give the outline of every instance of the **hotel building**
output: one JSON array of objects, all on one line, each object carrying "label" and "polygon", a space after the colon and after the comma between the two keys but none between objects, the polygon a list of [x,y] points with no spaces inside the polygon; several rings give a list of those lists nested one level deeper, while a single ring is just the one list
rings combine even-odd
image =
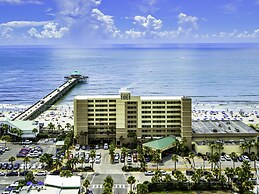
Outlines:
[{"label": "hotel building", "polygon": [[78,139],[78,143],[82,145],[86,145],[93,141],[105,142],[114,139],[117,145],[130,142],[133,136],[135,136],[139,139],[158,138],[173,135],[177,137],[185,138],[188,146],[191,146],[192,130],[191,107],[191,99],[183,96],[179,97],[169,96],[132,96],[129,91],[121,91],[119,95],[89,96],[76,96],[74,100],[74,131],[75,135]]}]

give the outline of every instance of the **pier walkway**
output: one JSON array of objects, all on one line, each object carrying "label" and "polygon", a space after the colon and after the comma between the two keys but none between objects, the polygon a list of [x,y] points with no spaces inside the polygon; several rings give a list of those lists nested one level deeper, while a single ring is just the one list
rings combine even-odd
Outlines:
[{"label": "pier walkway", "polygon": [[39,115],[48,109],[56,102],[61,98],[76,85],[78,85],[76,84],[82,81],[78,78],[70,77],[66,82],[37,102],[31,106],[23,112],[14,118],[12,119],[15,120],[32,120],[36,118]]}]

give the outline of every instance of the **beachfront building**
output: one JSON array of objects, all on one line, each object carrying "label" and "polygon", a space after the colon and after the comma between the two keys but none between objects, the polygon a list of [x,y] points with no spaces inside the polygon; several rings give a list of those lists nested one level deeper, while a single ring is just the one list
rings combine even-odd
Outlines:
[{"label": "beachfront building", "polygon": [[174,96],[134,96],[128,91],[121,91],[119,95],[87,96],[76,96],[74,100],[74,125],[75,137],[78,137],[78,144],[86,145],[93,140],[97,140],[99,142],[105,142],[111,140],[116,140],[116,144],[119,145],[130,142],[135,137],[141,140],[155,138],[165,137],[171,135],[178,137],[185,138],[188,146],[191,146],[191,140],[192,136],[191,131],[191,99],[183,96],[178,97]]},{"label": "beachfront building", "polygon": [[[229,154],[235,152],[239,154],[243,154],[243,152],[253,152],[257,153],[259,150],[257,150],[258,146],[257,145],[257,139],[258,133],[253,129],[241,121],[237,120],[196,120],[192,122],[192,137],[194,148],[197,153],[203,153],[201,154],[210,153],[214,147],[214,152],[223,152]],[[248,142],[252,142],[250,149]],[[222,144],[222,147],[216,145]],[[217,148],[221,147],[221,151]]]},{"label": "beachfront building", "polygon": [[1,121],[0,122],[0,127],[1,131],[5,131],[3,132],[5,133],[20,137],[24,139],[30,138],[28,139],[36,138],[36,137],[39,132],[39,123],[35,121],[30,121],[14,120],[16,121],[8,120],[3,120]]}]

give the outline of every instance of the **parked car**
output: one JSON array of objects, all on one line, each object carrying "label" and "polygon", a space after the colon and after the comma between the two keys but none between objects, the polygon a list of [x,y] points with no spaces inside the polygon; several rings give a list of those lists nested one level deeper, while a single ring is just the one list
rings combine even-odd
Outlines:
[{"label": "parked car", "polygon": [[145,176],[153,176],[154,174],[154,172],[152,171],[145,171]]},{"label": "parked car", "polygon": [[5,172],[0,172],[0,176],[5,176]]},{"label": "parked car", "polygon": [[46,172],[44,171],[39,171],[35,173],[35,176],[46,176]]},{"label": "parked car", "polygon": [[59,170],[55,170],[55,171],[48,173],[51,175],[60,175],[60,171]]},{"label": "parked car", "polygon": [[16,162],[13,167],[13,170],[18,170],[20,166],[20,163]]},{"label": "parked car", "polygon": [[8,164],[8,165],[7,169],[10,170],[14,169],[13,168],[13,164]]},{"label": "parked car", "polygon": [[28,140],[26,140],[21,143],[24,145],[28,145],[32,144],[32,141]]},{"label": "parked car", "polygon": [[226,154],[224,157],[225,157],[226,161],[231,161],[231,157],[230,156]]},{"label": "parked car", "polygon": [[12,171],[10,172],[9,172],[5,175],[8,176],[18,176],[18,172],[16,171]]},{"label": "parked car", "polygon": [[96,158],[95,162],[96,164],[100,164],[101,160],[100,158]]},{"label": "parked car", "polygon": [[109,148],[108,143],[104,143],[104,150],[108,150]]}]

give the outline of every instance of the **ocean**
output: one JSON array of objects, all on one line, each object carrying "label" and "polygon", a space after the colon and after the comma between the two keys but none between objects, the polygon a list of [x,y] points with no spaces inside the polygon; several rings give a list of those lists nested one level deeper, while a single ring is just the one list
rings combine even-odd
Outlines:
[{"label": "ocean", "polygon": [[69,75],[75,70],[80,71],[82,75],[89,76],[88,83],[78,85],[61,100],[57,104],[72,104],[74,96],[79,95],[91,95],[118,94],[120,89],[124,88],[130,90],[133,95],[155,95],[164,96],[168,95],[179,96],[189,96],[193,98],[193,103],[242,104],[259,104],[259,47],[255,46],[243,46],[215,45],[211,44],[209,45],[184,47],[148,48],[106,48],[102,49],[64,48],[28,47],[0,47],[0,65],[1,69],[0,78],[0,104],[22,105],[28,106],[42,98],[48,93],[60,85],[65,81],[63,77]]}]

